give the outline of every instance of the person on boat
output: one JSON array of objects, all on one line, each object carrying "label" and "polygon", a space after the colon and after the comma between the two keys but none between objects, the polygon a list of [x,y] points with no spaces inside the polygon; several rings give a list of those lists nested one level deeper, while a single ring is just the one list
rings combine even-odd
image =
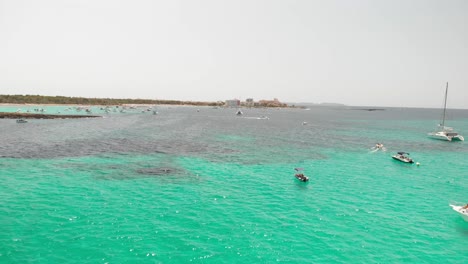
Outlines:
[{"label": "person on boat", "polygon": [[461,208],[463,209],[468,209],[468,204],[466,204],[466,205]]}]

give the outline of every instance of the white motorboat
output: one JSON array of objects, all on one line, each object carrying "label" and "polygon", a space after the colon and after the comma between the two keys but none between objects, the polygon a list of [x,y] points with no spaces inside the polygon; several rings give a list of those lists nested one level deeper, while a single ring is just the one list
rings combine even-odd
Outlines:
[{"label": "white motorboat", "polygon": [[444,105],[443,115],[441,124],[439,124],[437,128],[434,132],[428,133],[428,135],[430,138],[448,141],[464,141],[464,137],[453,130],[453,128],[445,126],[446,110],[447,97],[448,89],[448,82],[447,82],[445,94]]},{"label": "white motorboat", "polygon": [[27,123],[28,121],[24,119],[19,119],[15,121],[17,122],[15,123]]},{"label": "white motorboat", "polygon": [[459,206],[450,204],[450,205],[454,211],[455,211],[461,215],[464,220],[468,222],[468,208],[465,207],[467,206]]},{"label": "white motorboat", "polygon": [[414,161],[410,158],[408,157],[409,153],[403,152],[398,152],[397,154],[392,156],[393,159],[398,160],[405,163],[414,163]]}]

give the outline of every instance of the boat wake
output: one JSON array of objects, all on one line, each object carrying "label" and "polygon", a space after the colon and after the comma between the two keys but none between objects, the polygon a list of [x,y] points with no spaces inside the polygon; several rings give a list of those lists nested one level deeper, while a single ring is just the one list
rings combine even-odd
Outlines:
[{"label": "boat wake", "polygon": [[380,143],[378,143],[373,147],[372,147],[370,152],[373,153],[373,152],[382,151],[384,152],[388,150],[384,147],[384,145]]}]

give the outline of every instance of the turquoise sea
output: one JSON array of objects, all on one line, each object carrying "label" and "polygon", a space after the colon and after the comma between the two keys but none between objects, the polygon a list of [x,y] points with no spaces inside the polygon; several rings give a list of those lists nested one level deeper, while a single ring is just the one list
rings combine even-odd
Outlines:
[{"label": "turquoise sea", "polygon": [[[366,111],[358,108],[336,107],[312,107],[308,109],[243,109],[243,117],[235,116],[236,109],[216,109],[205,107],[176,107],[158,106],[158,115],[138,110],[122,113],[100,113],[98,108],[92,110],[104,118],[34,120],[19,125],[14,120],[0,119],[0,263],[356,263],[468,263],[468,224],[449,207],[449,203],[468,204],[468,148],[466,142],[446,142],[429,139],[426,134],[435,128],[441,113],[439,109],[387,108],[382,111]],[[468,110],[450,110],[448,123],[468,138]],[[390,158],[396,151],[407,151],[419,165],[401,163]],[[301,167],[311,180],[306,184],[294,178],[295,167]],[[369,151],[378,141],[387,147],[386,153]],[[63,111],[66,107],[48,107],[47,113]],[[0,111],[16,111],[18,107],[0,107]]]}]

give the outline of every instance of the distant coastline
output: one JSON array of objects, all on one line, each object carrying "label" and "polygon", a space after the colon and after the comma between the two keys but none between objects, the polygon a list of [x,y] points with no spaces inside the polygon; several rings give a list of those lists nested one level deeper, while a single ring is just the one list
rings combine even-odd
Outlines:
[{"label": "distant coastline", "polygon": [[[295,107],[279,102],[276,98],[273,100],[261,100],[253,105],[249,105],[239,100],[232,100],[212,102],[187,101],[167,100],[137,99],[123,99],[101,98],[68,97],[60,96],[21,95],[0,95],[0,106],[15,107],[20,108],[15,112],[0,112],[0,119],[55,119],[78,118],[93,118],[102,116],[91,115],[91,110],[85,115],[78,115],[56,114],[50,114],[30,112],[30,110],[23,112],[21,108],[27,107],[44,106],[73,106],[77,108],[99,107],[103,110],[113,106],[126,108],[143,107],[152,108],[156,106],[173,106],[182,107],[186,106],[209,107],[238,107],[270,108]],[[236,101],[235,106],[228,104],[228,101]]]},{"label": "distant coastline", "polygon": [[95,118],[100,117],[102,116],[90,115],[67,115],[49,114],[29,113],[14,113],[0,112],[0,119],[26,119],[24,118],[31,119],[58,119],[79,118]]},{"label": "distant coastline", "polygon": [[[13,105],[82,105],[94,106],[137,105],[167,105],[190,106],[200,106],[221,107],[225,106],[230,107],[234,107],[231,105],[227,105],[227,101],[206,102],[196,101],[165,100],[153,99],[124,99],[102,98],[69,97],[61,96],[22,95],[0,95],[0,105],[4,104]],[[279,102],[276,98],[273,100],[261,100],[257,103],[249,104],[236,99],[237,103],[236,107],[295,107]]]},{"label": "distant coastline", "polygon": [[68,97],[62,96],[52,96],[30,95],[0,95],[0,104],[15,104],[22,105],[26,104],[33,105],[99,105],[105,106],[130,104],[147,105],[182,105],[205,106],[221,106],[225,103],[221,101],[215,102],[205,102],[189,101],[167,100],[138,99],[123,99],[101,98]]}]

